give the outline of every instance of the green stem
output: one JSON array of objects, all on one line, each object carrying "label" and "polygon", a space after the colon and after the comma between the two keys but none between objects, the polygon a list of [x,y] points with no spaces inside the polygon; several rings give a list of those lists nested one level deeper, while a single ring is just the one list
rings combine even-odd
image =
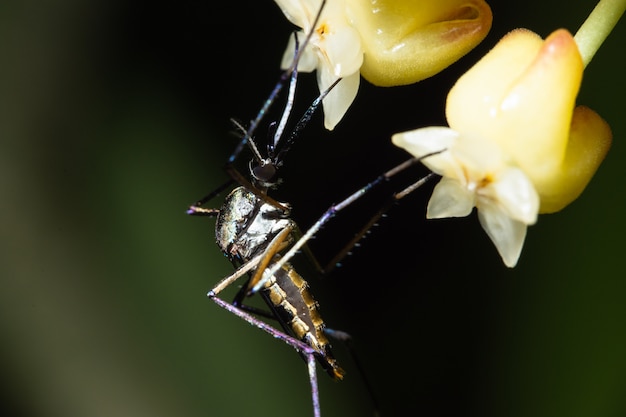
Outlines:
[{"label": "green stem", "polygon": [[581,26],[574,37],[582,56],[585,68],[587,66],[601,45],[611,32],[626,9],[626,0],[600,0],[586,20]]}]

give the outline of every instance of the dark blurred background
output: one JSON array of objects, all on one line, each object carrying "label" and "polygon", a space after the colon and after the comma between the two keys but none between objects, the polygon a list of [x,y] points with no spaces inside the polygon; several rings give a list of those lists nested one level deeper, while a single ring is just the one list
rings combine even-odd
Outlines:
[{"label": "dark blurred background", "polygon": [[[213,219],[187,217],[185,208],[227,179],[222,167],[236,143],[230,117],[246,122],[254,116],[279,77],[278,65],[291,27],[271,0],[240,3],[185,0],[179,2],[24,0],[0,5],[1,274],[0,307],[2,410],[8,416],[85,417],[312,416],[306,367],[290,348],[225,312],[205,297],[206,291],[233,269],[214,244]],[[578,101],[601,113],[614,130],[614,147],[583,195],[561,213],[543,216],[531,227],[517,268],[505,269],[474,215],[464,219],[425,222],[424,214],[432,183],[408,197],[385,217],[339,269],[321,278],[303,255],[293,261],[309,282],[329,326],[351,332],[360,358],[378,396],[383,416],[613,417],[626,415],[626,267],[623,262],[626,198],[624,191],[626,64],[624,49],[626,26],[622,20],[587,68]],[[525,2],[490,1],[495,16],[492,31],[478,48],[439,75],[407,88],[375,88],[365,82],[344,121],[331,134],[322,130],[320,117],[314,118],[288,156],[282,174],[284,182],[274,196],[292,203],[294,219],[306,230],[327,207],[408,156],[389,142],[392,133],[422,126],[444,124],[445,95],[455,80],[512,28],[525,26],[544,36],[561,26],[575,32],[595,3],[533,0]],[[424,173],[417,167],[341,213],[310,244],[321,262],[329,260],[390,195]],[[341,343],[334,343],[335,354],[349,375],[336,384],[319,371],[322,416],[370,416],[369,400],[353,363]],[[301,75],[296,114],[301,112],[317,94],[313,75]]]}]

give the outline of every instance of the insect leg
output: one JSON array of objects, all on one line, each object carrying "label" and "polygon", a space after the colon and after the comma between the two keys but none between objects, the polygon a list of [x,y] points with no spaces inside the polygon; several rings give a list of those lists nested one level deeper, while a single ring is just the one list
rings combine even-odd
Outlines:
[{"label": "insect leg", "polygon": [[260,261],[255,273],[251,278],[247,286],[249,295],[253,294],[249,290],[262,280],[265,282],[269,276],[267,275],[268,271],[267,267],[275,254],[285,249],[289,243],[288,239],[293,230],[293,225],[288,225],[277,234],[271,241],[263,253],[261,261]]},{"label": "insect leg", "polygon": [[375,416],[379,416],[379,407],[377,398],[362,365],[356,353],[356,350],[353,344],[353,340],[351,335],[343,331],[329,328],[325,328],[323,332],[333,339],[342,342],[347,349],[359,373],[371,400]]},{"label": "insect leg", "polygon": [[209,194],[199,200],[190,206],[187,211],[187,214],[193,215],[210,216],[216,216],[220,213],[218,209],[208,209],[200,207],[218,195],[223,191],[231,186],[233,182],[233,179],[230,179]]},{"label": "insect leg", "polygon": [[[272,275],[294,256],[320,229],[325,224],[341,210],[353,203],[375,187],[388,180],[395,175],[411,166],[416,164],[424,158],[440,152],[434,152],[419,158],[412,158],[386,172],[361,188],[339,203],[331,206],[284,255],[284,256],[270,267],[268,272],[268,276]],[[262,279],[254,285],[251,291],[256,293],[263,285],[266,279]],[[422,185],[431,176],[428,176],[416,182],[413,189],[415,189]],[[358,239],[355,239],[352,245],[353,247]],[[359,238],[360,239],[365,232],[363,232]],[[349,250],[343,250],[347,253]]]},{"label": "insect leg", "polygon": [[253,258],[236,269],[234,273],[218,282],[208,294],[209,297],[215,296],[239,278],[251,270],[256,267],[263,258],[264,254],[260,254]]},{"label": "insect leg", "polygon": [[352,250],[363,237],[380,219],[386,212],[390,210],[393,205],[419,187],[436,175],[431,172],[401,191],[397,193],[392,194],[391,198],[380,209],[377,213],[373,215],[370,219],[354,236],[327,264],[322,270],[325,273],[332,271]]},{"label": "insect leg", "polygon": [[316,352],[313,348],[302,342],[276,329],[246,312],[217,297],[214,293],[209,292],[208,296],[219,306],[233,314],[241,318],[250,324],[264,331],[277,339],[281,340],[306,357],[307,367],[309,375],[309,380],[311,388],[314,417],[321,417],[316,369],[316,361],[315,356]]},{"label": "insect leg", "polygon": [[239,278],[258,266],[267,255],[263,253],[246,262],[231,275],[221,280],[212,290],[208,292],[207,296],[219,306],[244,320],[248,323],[264,331],[273,337],[282,341],[304,356],[306,359],[309,376],[309,380],[311,388],[314,417],[321,417],[319,398],[319,394],[316,370],[316,360],[315,355],[318,353],[312,347],[301,341],[285,333],[278,330],[248,313],[240,308],[221,299],[217,295],[223,290]]}]

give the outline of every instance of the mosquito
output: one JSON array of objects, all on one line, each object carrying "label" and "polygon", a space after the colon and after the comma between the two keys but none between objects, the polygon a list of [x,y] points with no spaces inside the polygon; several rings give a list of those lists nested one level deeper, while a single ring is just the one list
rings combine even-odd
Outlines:
[{"label": "mosquito", "polygon": [[[282,165],[285,155],[294,143],[295,139],[310,119],[325,97],[340,79],[319,95],[296,124],[286,139],[284,133],[294,104],[298,61],[311,36],[310,32],[299,46],[296,38],[296,49],[292,65],[282,75],[255,118],[247,128],[234,123],[243,136],[224,167],[231,178],[221,186],[188,208],[187,214],[215,217],[215,236],[217,244],[235,268],[234,272],[217,283],[207,294],[216,304],[292,347],[300,354],[307,364],[314,417],[321,417],[316,366],[320,365],[332,379],[341,380],[346,374],[333,355],[328,336],[347,342],[351,339],[347,333],[327,328],[319,312],[319,305],[311,293],[307,282],[296,271],[289,260],[298,252],[307,249],[305,244],[335,213],[353,202],[380,183],[419,161],[416,157],[382,175],[327,212],[303,236],[292,217],[290,204],[275,200],[268,193],[278,185],[277,172]],[[254,134],[287,83],[288,87],[286,102],[279,122],[271,125],[274,133],[264,153],[258,145]],[[249,164],[249,179],[234,168],[234,162],[247,146],[254,157]],[[232,303],[224,301],[219,294],[243,276],[248,280],[236,294]],[[270,311],[246,305],[243,300],[258,293]],[[228,189],[231,189],[220,208],[207,208],[203,205]],[[261,320],[258,316],[278,320],[282,331]],[[348,249],[366,232],[367,225],[339,256],[344,256]],[[370,387],[364,378],[376,414],[378,408]],[[323,0],[312,27],[316,27],[325,3]],[[357,368],[362,372],[357,361]]]},{"label": "mosquito", "polygon": [[[297,44],[293,62],[290,68],[284,71],[279,81],[248,128],[236,123],[243,137],[228,160],[225,168],[231,179],[210,194],[189,207],[187,214],[216,217],[215,235],[218,246],[234,265],[235,272],[222,280],[208,292],[208,296],[218,305],[291,346],[298,351],[307,363],[310,382],[314,417],[321,416],[316,369],[316,362],[335,380],[341,380],[345,373],[334,358],[326,332],[326,326],[319,312],[318,304],[309,290],[308,284],[287,261],[267,276],[268,269],[280,259],[281,255],[296,239],[300,232],[290,216],[290,204],[276,201],[267,192],[278,185],[277,172],[282,165],[284,156],[291,146],[298,133],[309,120],[326,95],[339,80],[316,99],[293,129],[290,136],[281,142],[293,104],[297,79],[297,64],[303,50],[312,35],[308,34],[300,48]],[[264,156],[255,139],[255,131],[278,96],[285,84],[289,84],[287,100],[280,122],[273,126],[275,132]],[[255,158],[249,163],[250,181],[233,168],[233,163],[247,145]],[[237,293],[233,302],[229,303],[218,297],[221,291],[243,276],[247,277],[247,283]],[[229,193],[219,209],[204,208],[204,204],[225,190],[232,187],[235,182],[240,184]],[[258,292],[269,308],[269,312],[245,305],[243,299]],[[280,331],[255,316],[269,317],[278,321],[284,331]],[[313,26],[317,24],[325,2],[323,0]],[[344,332],[334,332],[337,337],[345,337]],[[258,289],[252,290],[261,280],[263,284]]]}]

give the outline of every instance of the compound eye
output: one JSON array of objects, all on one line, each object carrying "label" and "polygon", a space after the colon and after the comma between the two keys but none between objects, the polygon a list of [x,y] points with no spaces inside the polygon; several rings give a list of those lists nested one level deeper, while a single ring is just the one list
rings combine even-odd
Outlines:
[{"label": "compound eye", "polygon": [[271,163],[262,162],[261,164],[253,168],[252,169],[252,175],[258,180],[264,182],[269,182],[273,178],[276,173],[276,167]]}]

